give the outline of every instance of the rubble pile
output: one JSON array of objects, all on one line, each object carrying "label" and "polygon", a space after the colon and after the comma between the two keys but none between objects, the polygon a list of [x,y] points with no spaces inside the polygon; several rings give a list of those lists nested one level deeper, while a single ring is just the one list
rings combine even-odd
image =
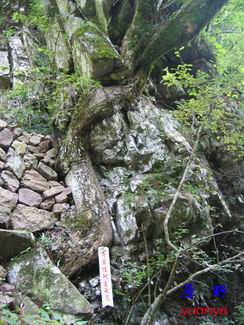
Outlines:
[{"label": "rubble pile", "polygon": [[51,136],[44,136],[40,134],[28,133],[17,127],[11,127],[4,121],[0,120],[0,229],[25,230],[35,232],[52,228],[62,213],[67,212],[70,208],[70,201],[71,191],[66,186],[64,182],[59,180],[58,174],[55,170],[55,160],[57,152],[55,146],[55,139]]}]

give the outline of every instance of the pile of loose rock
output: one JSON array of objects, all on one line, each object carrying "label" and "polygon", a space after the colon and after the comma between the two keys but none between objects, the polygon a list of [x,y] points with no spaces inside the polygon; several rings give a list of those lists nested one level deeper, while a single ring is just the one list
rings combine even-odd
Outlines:
[{"label": "pile of loose rock", "polygon": [[69,205],[71,193],[70,189],[66,187],[63,181],[58,182],[58,175],[55,169],[55,163],[56,153],[55,142],[52,136],[45,136],[33,133],[28,133],[19,128],[9,126],[5,121],[0,120],[0,229],[27,230],[31,232],[39,231],[51,228],[59,218],[60,214],[69,210]]},{"label": "pile of loose rock", "polygon": [[[1,310],[3,306],[13,307],[20,306],[23,313],[32,314],[39,320],[39,307],[44,303],[49,303],[52,309],[60,312],[65,315],[90,315],[92,311],[91,304],[80,294],[77,289],[53,263],[42,245],[36,241],[35,235],[39,236],[42,231],[50,231],[57,226],[62,217],[68,215],[75,207],[70,205],[72,201],[71,190],[65,185],[64,181],[60,181],[55,168],[56,149],[54,137],[28,133],[19,128],[10,126],[4,121],[0,120],[0,308],[0,321],[1,319]],[[23,324],[32,325],[32,321]],[[45,299],[42,297],[45,290]]]}]

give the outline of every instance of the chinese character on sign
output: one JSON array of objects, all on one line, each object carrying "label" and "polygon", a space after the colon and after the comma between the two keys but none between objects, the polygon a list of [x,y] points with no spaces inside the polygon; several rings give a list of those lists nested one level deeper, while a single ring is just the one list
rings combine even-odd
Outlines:
[{"label": "chinese character on sign", "polygon": [[101,288],[102,300],[102,306],[104,307],[109,306],[114,307],[113,298],[112,284],[111,277],[110,261],[109,254],[109,249],[106,247],[99,247],[98,252],[99,261],[100,279]]},{"label": "chinese character on sign", "polygon": [[184,291],[180,297],[182,299],[188,299],[192,300],[193,298],[193,297],[195,290],[192,283],[187,283],[189,284],[185,284],[183,287],[183,289]]},{"label": "chinese character on sign", "polygon": [[227,293],[227,290],[225,286],[223,285],[214,285],[213,288],[213,296],[215,297],[219,297],[220,299],[224,299]]}]

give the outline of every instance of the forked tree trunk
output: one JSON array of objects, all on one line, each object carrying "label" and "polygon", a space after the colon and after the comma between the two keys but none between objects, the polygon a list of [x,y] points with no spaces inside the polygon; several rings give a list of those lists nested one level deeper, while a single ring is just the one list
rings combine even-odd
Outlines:
[{"label": "forked tree trunk", "polygon": [[[72,116],[66,118],[67,123],[65,129],[60,131],[60,156],[61,166],[66,176],[66,181],[72,190],[77,209],[77,218],[90,225],[85,237],[80,236],[81,242],[75,253],[77,255],[76,262],[66,260],[65,272],[70,275],[96,259],[97,248],[102,245],[109,245],[112,240],[112,229],[108,210],[104,196],[89,156],[89,134],[94,125],[113,115],[116,111],[122,111],[140,94],[155,61],[173,49],[178,48],[193,39],[225,4],[228,0],[184,0],[166,1],[144,0],[89,0],[83,1],[75,0],[42,0],[52,25],[46,36],[49,50],[53,52],[57,68],[68,73],[72,70],[79,72],[82,76],[100,81],[102,87],[87,95],[82,95],[73,110]],[[57,115],[62,117],[67,113],[63,105]],[[55,128],[59,128],[60,122],[58,117]],[[90,252],[85,255],[85,249]]]}]

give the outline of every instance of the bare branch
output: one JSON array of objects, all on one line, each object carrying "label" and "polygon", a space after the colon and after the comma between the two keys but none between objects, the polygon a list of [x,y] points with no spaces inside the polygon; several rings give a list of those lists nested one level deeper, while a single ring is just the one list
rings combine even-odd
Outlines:
[{"label": "bare branch", "polygon": [[[242,252],[221,262],[210,266],[202,270],[198,271],[194,273],[184,281],[174,287],[166,292],[165,291],[165,290],[156,298],[151,306],[147,311],[144,316],[140,324],[141,325],[150,325],[151,323],[152,317],[155,313],[158,308],[166,298],[168,296],[184,286],[186,284],[203,274],[207,273],[212,270],[221,270],[221,266],[228,264],[244,262],[244,258],[241,259],[237,259],[237,258],[242,257],[244,257],[244,252]],[[175,272],[171,270],[171,275]],[[175,268],[173,266],[172,270]]]},{"label": "bare branch", "polygon": [[182,177],[178,187],[176,191],[172,201],[165,218],[164,223],[164,227],[165,237],[167,245],[171,248],[176,252],[179,252],[179,249],[171,242],[169,234],[168,224],[179,195],[181,191],[181,189],[187,177],[189,170],[194,159],[197,148],[199,143],[200,135],[202,128],[203,127],[199,127],[197,134],[196,140],[189,159]]}]

